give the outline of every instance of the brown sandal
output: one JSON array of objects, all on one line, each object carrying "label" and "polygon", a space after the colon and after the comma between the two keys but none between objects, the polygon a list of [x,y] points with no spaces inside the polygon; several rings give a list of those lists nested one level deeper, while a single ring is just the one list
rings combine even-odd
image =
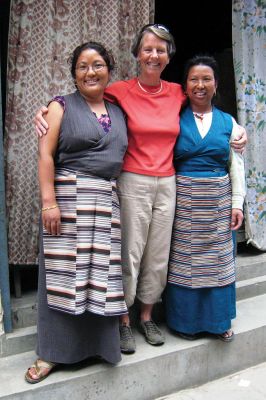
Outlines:
[{"label": "brown sandal", "polygon": [[[41,382],[43,380],[47,377],[57,364],[56,363],[48,362],[44,361],[40,359],[37,359],[34,363],[27,371],[25,375],[25,379],[27,382],[32,384]],[[37,377],[38,378],[33,378],[31,373],[30,372],[31,369],[35,369],[34,373]],[[43,370],[45,369],[49,370],[47,371]]]}]

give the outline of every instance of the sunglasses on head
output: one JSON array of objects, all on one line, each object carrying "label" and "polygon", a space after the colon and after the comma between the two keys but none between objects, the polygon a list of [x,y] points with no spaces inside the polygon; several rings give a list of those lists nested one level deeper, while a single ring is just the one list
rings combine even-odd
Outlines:
[{"label": "sunglasses on head", "polygon": [[169,29],[163,25],[161,24],[153,24],[153,28],[154,27],[161,30],[165,31],[169,33]]},{"label": "sunglasses on head", "polygon": [[154,27],[155,28],[166,32],[169,33],[169,29],[163,25],[161,24],[148,24],[144,26],[142,30],[143,33],[147,28],[152,27]]}]

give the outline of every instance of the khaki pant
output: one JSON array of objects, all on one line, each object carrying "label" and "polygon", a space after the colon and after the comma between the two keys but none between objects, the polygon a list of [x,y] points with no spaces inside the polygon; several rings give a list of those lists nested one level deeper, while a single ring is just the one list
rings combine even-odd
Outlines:
[{"label": "khaki pant", "polygon": [[166,284],[169,254],[170,249],[172,229],[176,200],[176,189],[175,176],[165,177],[156,177],[137,174],[127,172],[123,172],[118,180],[118,192],[120,200],[121,208],[122,248],[122,270],[125,298],[128,308],[133,304],[136,296],[143,304],[154,304],[159,300]]}]

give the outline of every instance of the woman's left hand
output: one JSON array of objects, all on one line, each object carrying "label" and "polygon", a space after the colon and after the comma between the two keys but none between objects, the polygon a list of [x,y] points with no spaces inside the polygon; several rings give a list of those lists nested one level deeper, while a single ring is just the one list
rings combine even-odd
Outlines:
[{"label": "woman's left hand", "polygon": [[243,213],[241,209],[234,208],[232,209],[231,224],[231,228],[232,230],[236,230],[240,228],[242,224],[243,220]]},{"label": "woman's left hand", "polygon": [[247,134],[246,129],[239,125],[239,133],[238,135],[231,143],[232,148],[237,152],[243,154],[244,151],[247,143]]}]

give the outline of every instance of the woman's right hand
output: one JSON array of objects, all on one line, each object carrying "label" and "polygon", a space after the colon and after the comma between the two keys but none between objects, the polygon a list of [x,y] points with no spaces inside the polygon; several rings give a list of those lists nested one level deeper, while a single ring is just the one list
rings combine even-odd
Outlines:
[{"label": "woman's right hand", "polygon": [[37,112],[34,118],[35,130],[38,137],[41,137],[46,134],[49,126],[43,117],[44,114],[47,114],[48,110],[48,108],[44,106],[42,106]]}]

